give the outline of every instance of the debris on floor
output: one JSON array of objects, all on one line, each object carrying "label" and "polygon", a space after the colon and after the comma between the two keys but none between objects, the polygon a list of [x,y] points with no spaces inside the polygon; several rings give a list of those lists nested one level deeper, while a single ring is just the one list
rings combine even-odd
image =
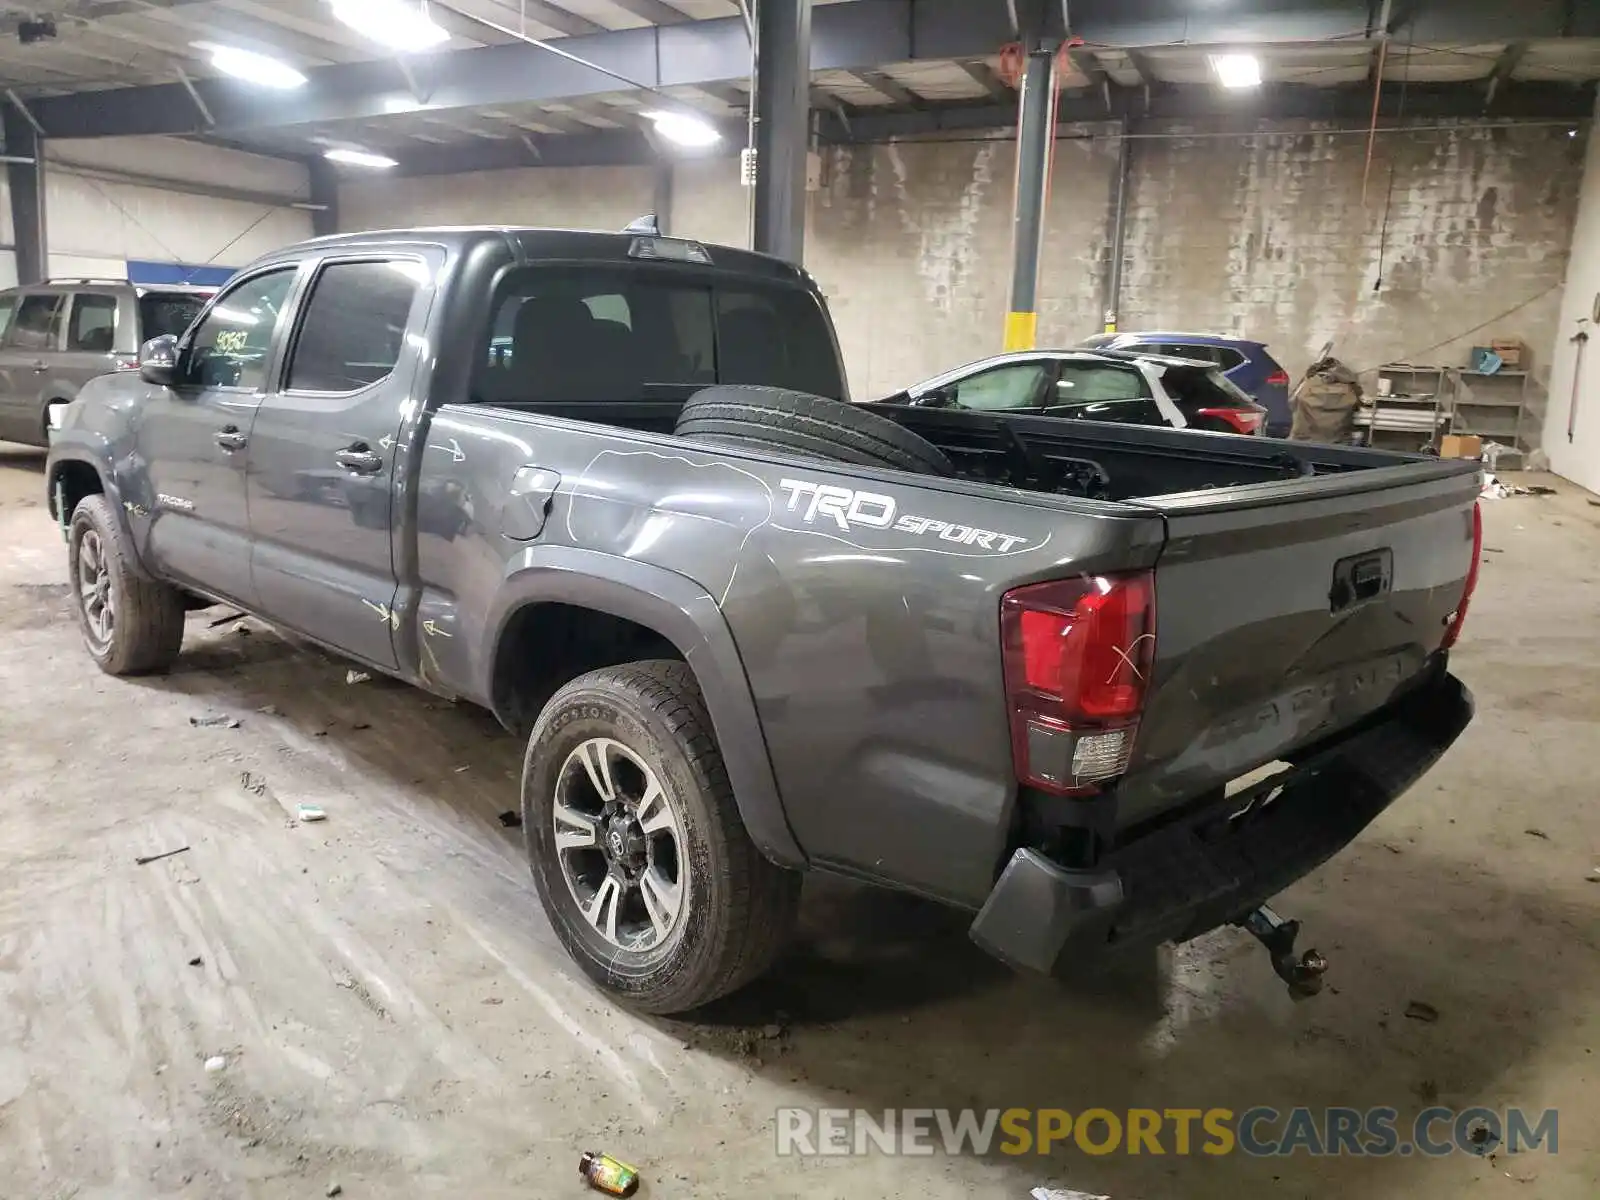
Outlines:
[{"label": "debris on floor", "polygon": [[1533,837],[1542,840],[1549,840],[1549,835],[1541,829],[1531,827],[1524,830],[1525,835]]},{"label": "debris on floor", "polygon": [[188,964],[192,967],[200,967],[204,965],[204,960],[202,956],[195,956],[188,960]]},{"label": "debris on floor", "polygon": [[319,806],[311,804],[299,803],[296,809],[296,815],[298,820],[303,823],[312,823],[326,820],[327,815],[325,810]]},{"label": "debris on floor", "polygon": [[145,865],[186,852],[191,848],[186,845],[175,849],[152,855],[135,857],[135,865]]},{"label": "debris on floor", "polygon": [[241,612],[235,611],[223,615],[208,622],[208,628],[216,628],[226,624],[244,619],[245,614]]},{"label": "debris on floor", "polygon": [[260,714],[272,716],[280,715],[280,711],[275,704],[266,704],[255,710]]},{"label": "debris on floor", "polygon": [[330,1197],[336,1197],[342,1194],[342,1185],[336,1182],[331,1182],[325,1190],[325,1196]]},{"label": "debris on floor", "polygon": [[354,669],[348,669],[346,676],[346,681],[347,685],[353,685],[362,683],[370,680],[371,676],[369,672],[362,671]]},{"label": "debris on floor", "polygon": [[1440,1016],[1439,1011],[1429,1003],[1417,1000],[1413,1000],[1408,1003],[1403,1015],[1408,1019],[1418,1020],[1427,1023],[1433,1023],[1438,1021]]},{"label": "debris on floor", "polygon": [[1587,877],[1588,881],[1600,883],[1600,866],[1597,866],[1592,869]]},{"label": "debris on floor", "polygon": [[1502,499],[1515,496],[1525,496],[1529,495],[1544,496],[1557,494],[1557,489],[1544,485],[1518,485],[1506,483],[1490,473],[1485,472],[1479,497],[1490,499]]},{"label": "debris on floor", "polygon": [[214,1074],[222,1071],[229,1065],[226,1056],[218,1055],[207,1059],[204,1064],[204,1070],[208,1073]]},{"label": "debris on floor", "polygon": [[514,810],[508,810],[498,814],[498,820],[501,825],[506,828],[520,828],[523,823],[521,815]]},{"label": "debris on floor", "polygon": [[257,796],[264,796],[268,790],[266,781],[263,776],[253,774],[249,771],[243,771],[240,777],[240,786],[242,790]]},{"label": "debris on floor", "polygon": [[639,1190],[640,1179],[636,1169],[603,1153],[587,1151],[581,1155],[578,1171],[581,1177],[595,1190],[620,1197],[630,1197]]},{"label": "debris on floor", "polygon": [[193,727],[202,728],[216,728],[237,729],[242,723],[236,718],[224,713],[215,713],[202,716],[189,716],[189,722]]},{"label": "debris on floor", "polygon": [[1047,1188],[1042,1186],[1033,1189],[1029,1196],[1034,1200],[1110,1200],[1109,1196],[1087,1193],[1075,1190]]}]

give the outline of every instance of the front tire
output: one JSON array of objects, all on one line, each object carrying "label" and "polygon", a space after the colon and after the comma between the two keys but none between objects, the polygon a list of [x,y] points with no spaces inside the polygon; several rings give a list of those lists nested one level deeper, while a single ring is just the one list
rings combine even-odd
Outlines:
[{"label": "front tire", "polygon": [[112,506],[102,494],[86,496],[73,511],[68,537],[69,569],[74,607],[86,649],[103,671],[114,676],[166,671],[176,659],[181,648],[186,607],[184,593],[169,585],[140,577],[131,566],[131,552]]},{"label": "front tire", "polygon": [[558,690],[541,712],[530,737],[522,779],[523,817],[532,874],[545,909],[568,952],[600,987],[636,1009],[656,1013],[681,1013],[735,990],[766,970],[782,950],[795,923],[801,877],[769,862],[752,843],[741,821],[698,686],[685,662],[649,661],[601,669],[579,677]]}]

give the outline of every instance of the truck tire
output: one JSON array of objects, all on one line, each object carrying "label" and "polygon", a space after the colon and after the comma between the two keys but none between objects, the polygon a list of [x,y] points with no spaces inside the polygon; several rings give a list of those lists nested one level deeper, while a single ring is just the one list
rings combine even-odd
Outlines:
[{"label": "truck tire", "polygon": [[889,419],[841,401],[778,388],[730,385],[705,388],[691,397],[681,411],[674,430],[678,436],[752,447],[783,453],[931,475],[951,476],[956,472],[951,462],[935,445]]},{"label": "truck tire", "polygon": [[567,951],[600,987],[634,1009],[671,1014],[698,1007],[745,984],[769,968],[787,943],[799,908],[800,876],[768,862],[751,841],[740,818],[700,691],[686,662],[644,661],[596,670],[565,684],[545,705],[531,733],[522,776],[522,810],[529,863],[543,906]]},{"label": "truck tire", "polygon": [[187,603],[183,592],[167,584],[142,578],[130,567],[131,554],[120,524],[106,496],[95,494],[81,499],[72,515],[68,536],[69,573],[74,607],[87,650],[103,671],[114,676],[158,672],[168,669],[180,653]]}]

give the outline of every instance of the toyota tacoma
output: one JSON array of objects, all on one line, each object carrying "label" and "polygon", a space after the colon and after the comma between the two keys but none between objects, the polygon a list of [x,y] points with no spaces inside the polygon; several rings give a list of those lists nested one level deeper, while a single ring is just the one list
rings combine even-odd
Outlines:
[{"label": "toyota tacoma", "polygon": [[644,1011],[685,1011],[738,987],[771,965],[792,930],[804,871],[836,872],[969,910],[973,940],[1010,965],[1066,975],[1117,952],[1240,923],[1265,942],[1290,986],[1313,991],[1321,964],[1264,902],[1340,850],[1439,758],[1471,719],[1471,697],[1446,668],[1473,590],[1480,539],[1473,464],[1201,432],[898,405],[851,405],[827,308],[809,275],[774,258],[662,236],[647,219],[620,233],[519,229],[421,229],[333,236],[278,250],[241,271],[183,334],[146,344],[138,371],[91,380],[50,432],[49,504],[65,535],[77,614],[88,653],[111,675],[163,670],[179,655],[186,609],[219,601],[430,692],[483,705],[528,745],[520,789],[526,844],[539,897],[570,954],[606,991]]}]

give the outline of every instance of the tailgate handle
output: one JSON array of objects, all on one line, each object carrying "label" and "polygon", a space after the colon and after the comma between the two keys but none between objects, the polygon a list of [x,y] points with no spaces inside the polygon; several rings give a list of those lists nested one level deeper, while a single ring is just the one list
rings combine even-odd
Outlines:
[{"label": "tailgate handle", "polygon": [[1372,601],[1391,590],[1393,574],[1393,559],[1391,549],[1377,551],[1340,560],[1335,564],[1329,596],[1331,613],[1336,614]]}]

